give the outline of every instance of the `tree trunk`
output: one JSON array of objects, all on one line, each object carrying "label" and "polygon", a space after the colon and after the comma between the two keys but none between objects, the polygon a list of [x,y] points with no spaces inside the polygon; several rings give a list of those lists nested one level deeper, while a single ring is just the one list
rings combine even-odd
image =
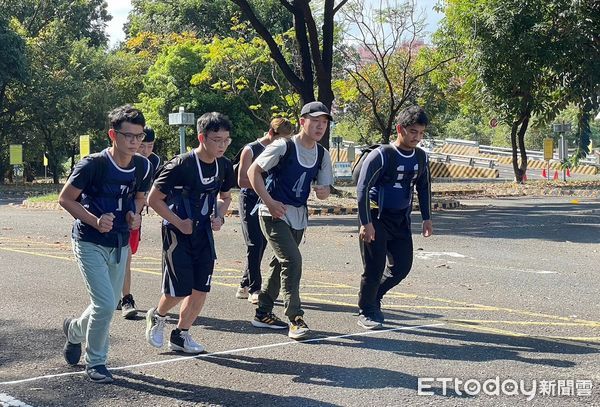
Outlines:
[{"label": "tree trunk", "polygon": [[[525,180],[527,167],[527,157],[524,139],[527,130],[531,112],[527,107],[520,117],[512,124],[511,131],[512,159],[513,157],[513,168],[515,176],[515,182],[522,184]],[[518,155],[520,150],[521,165],[519,165]]]}]

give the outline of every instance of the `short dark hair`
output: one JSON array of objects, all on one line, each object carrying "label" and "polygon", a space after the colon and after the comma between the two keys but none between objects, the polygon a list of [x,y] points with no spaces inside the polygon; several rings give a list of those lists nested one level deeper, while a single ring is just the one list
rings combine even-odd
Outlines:
[{"label": "short dark hair", "polygon": [[403,127],[407,127],[416,124],[426,126],[429,124],[429,120],[423,108],[417,105],[412,105],[399,112],[396,118],[396,123]]},{"label": "short dark hair", "polygon": [[109,126],[113,129],[118,130],[124,122],[145,126],[146,122],[143,113],[139,110],[128,104],[121,106],[114,109],[108,114]]},{"label": "short dark hair", "polygon": [[204,114],[198,118],[197,123],[197,130],[198,134],[205,134],[210,131],[217,132],[221,130],[231,131],[232,125],[228,117],[220,113],[216,112],[210,112]]}]

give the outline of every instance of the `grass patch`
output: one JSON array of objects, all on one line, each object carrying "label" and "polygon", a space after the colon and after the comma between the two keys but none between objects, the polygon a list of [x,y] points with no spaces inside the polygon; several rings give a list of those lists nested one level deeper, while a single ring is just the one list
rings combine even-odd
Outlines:
[{"label": "grass patch", "polygon": [[53,193],[49,194],[43,195],[38,196],[30,197],[27,199],[29,202],[36,203],[57,203],[58,201],[58,193]]}]

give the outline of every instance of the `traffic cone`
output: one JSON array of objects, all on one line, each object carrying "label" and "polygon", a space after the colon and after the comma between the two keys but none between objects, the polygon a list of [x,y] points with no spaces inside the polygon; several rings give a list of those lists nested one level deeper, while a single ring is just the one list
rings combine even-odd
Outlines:
[{"label": "traffic cone", "polygon": [[546,168],[543,168],[542,173],[542,178],[546,179],[547,177],[547,173]]},{"label": "traffic cone", "polygon": [[558,172],[556,169],[553,177],[553,180],[558,180],[559,176]]},{"label": "traffic cone", "polygon": [[570,168],[567,168],[566,171],[566,175],[567,177],[571,177]]}]

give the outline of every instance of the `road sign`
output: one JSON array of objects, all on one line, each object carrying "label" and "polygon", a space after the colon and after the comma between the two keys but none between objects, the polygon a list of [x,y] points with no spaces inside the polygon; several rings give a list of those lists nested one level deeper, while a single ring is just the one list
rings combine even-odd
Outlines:
[{"label": "road sign", "polygon": [[546,138],[545,137],[543,147],[544,145],[544,160],[548,161],[552,159],[553,157],[553,152],[554,148],[553,143],[553,139],[551,138]]},{"label": "road sign", "polygon": [[48,159],[45,153],[43,155],[43,164],[46,168],[48,165]]},{"label": "road sign", "polygon": [[90,155],[90,136],[88,135],[84,135],[80,136],[80,157],[82,158],[87,156]]},{"label": "road sign", "polygon": [[494,128],[497,127],[498,123],[498,120],[496,118],[492,118],[489,123],[490,127]]},{"label": "road sign", "polygon": [[348,179],[352,178],[352,174],[351,167],[352,163],[348,162],[334,162],[333,167],[334,177],[337,179],[344,178],[348,178]]},{"label": "road sign", "polygon": [[169,125],[183,126],[194,125],[195,123],[195,118],[194,113],[182,112],[176,113],[169,113]]},{"label": "road sign", "polygon": [[10,164],[11,165],[19,165],[23,164],[23,155],[22,144],[12,144],[9,146]]}]

